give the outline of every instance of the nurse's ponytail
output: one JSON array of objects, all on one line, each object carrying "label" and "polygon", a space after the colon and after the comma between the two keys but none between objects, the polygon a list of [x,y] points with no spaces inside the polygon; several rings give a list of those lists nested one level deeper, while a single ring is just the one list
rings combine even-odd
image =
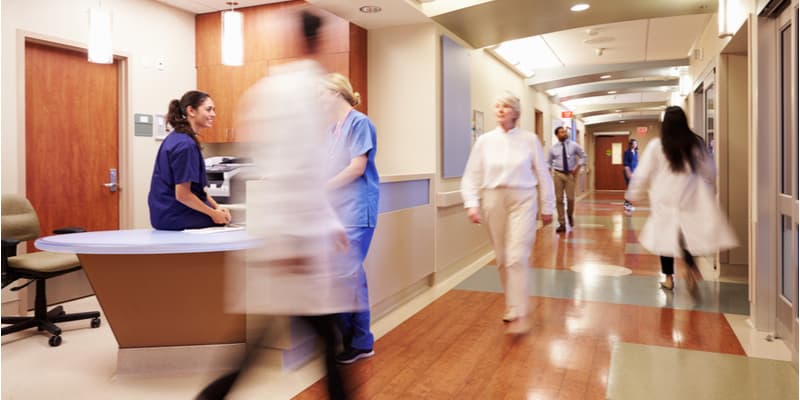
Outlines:
[{"label": "nurse's ponytail", "polygon": [[190,106],[193,108],[198,109],[207,98],[210,97],[207,93],[193,90],[185,93],[180,100],[176,99],[171,100],[168,107],[167,121],[174,131],[189,135],[198,146],[201,147],[196,132],[194,132],[187,118],[186,108]]}]

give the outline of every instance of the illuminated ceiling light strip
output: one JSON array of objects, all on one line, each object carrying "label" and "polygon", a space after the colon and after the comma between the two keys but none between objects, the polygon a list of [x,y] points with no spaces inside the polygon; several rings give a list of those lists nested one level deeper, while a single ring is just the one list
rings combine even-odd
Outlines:
[{"label": "illuminated ceiling light strip", "polygon": [[225,3],[231,6],[231,10],[222,12],[222,35],[221,50],[222,64],[230,66],[239,66],[243,65],[243,14],[233,10],[233,6],[239,4],[234,2]]},{"label": "illuminated ceiling light strip", "polygon": [[576,4],[571,7],[570,10],[574,12],[579,12],[584,11],[590,8],[590,5],[585,3],[578,3],[580,4]]},{"label": "illuminated ceiling light strip", "polygon": [[93,63],[108,64],[113,63],[112,42],[112,24],[110,11],[100,8],[93,8],[89,10],[89,24],[88,61]]},{"label": "illuminated ceiling light strip", "polygon": [[728,0],[719,0],[718,5],[718,37],[723,38],[732,37],[734,33],[730,31],[728,20]]}]

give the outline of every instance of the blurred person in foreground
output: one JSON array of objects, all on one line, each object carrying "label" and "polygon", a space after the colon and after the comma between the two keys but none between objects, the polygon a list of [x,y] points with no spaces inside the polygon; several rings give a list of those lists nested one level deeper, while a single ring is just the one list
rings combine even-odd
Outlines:
[{"label": "blurred person in foreground", "polygon": [[555,199],[552,181],[539,138],[533,133],[516,127],[520,114],[520,100],[508,92],[497,99],[495,105],[495,115],[498,126],[493,130],[480,136],[471,150],[461,184],[462,195],[469,219],[476,224],[487,222],[490,238],[496,255],[497,267],[505,294],[506,308],[502,320],[509,323],[507,334],[523,334],[530,330],[528,315],[529,294],[528,287],[530,259],[536,235],[537,209],[541,200],[541,218],[544,226],[551,223]]},{"label": "blurred person in foreground", "polygon": [[624,199],[630,202],[641,201],[647,193],[650,203],[650,214],[638,239],[647,250],[660,256],[662,273],[667,277],[660,285],[663,289],[670,290],[674,288],[674,258],[682,256],[691,269],[688,275],[691,285],[697,272],[694,256],[714,254],[719,250],[735,247],[737,243],[734,233],[717,204],[714,188],[716,172],[714,162],[707,151],[703,140],[690,129],[684,111],[678,106],[668,106],[664,112],[660,137],[649,142],[633,175]]},{"label": "blurred person in foreground", "polygon": [[[332,175],[326,184],[331,202],[346,230],[350,250],[342,262],[352,264],[345,269],[352,271],[358,304],[369,304],[367,278],[363,263],[367,255],[377,222],[379,191],[379,177],[375,162],[377,150],[376,129],[367,116],[354,108],[360,104],[360,94],[354,91],[348,79],[341,74],[331,73],[324,78],[324,102],[329,106],[336,123],[329,128],[327,136],[328,146],[327,168]],[[338,316],[338,326],[342,336],[343,351],[336,356],[339,363],[348,364],[373,355],[374,338],[370,328],[370,312],[368,307],[356,312],[343,313]]]},{"label": "blurred person in foreground", "polygon": [[[229,308],[236,312],[245,312],[249,315],[272,315],[295,316],[306,322],[323,341],[328,393],[331,399],[346,399],[342,376],[335,361],[337,342],[335,314],[361,310],[369,306],[358,302],[354,287],[352,262],[347,262],[348,241],[344,230],[326,195],[327,176],[325,170],[325,128],[329,122],[322,96],[324,71],[314,60],[302,60],[272,68],[269,76],[259,81],[244,94],[239,106],[241,132],[251,141],[254,160],[263,179],[247,183],[247,232],[264,240],[264,246],[247,250],[243,260],[241,253],[232,253],[226,260],[230,282],[244,282],[244,287],[228,286]],[[240,369],[213,382],[197,397],[203,399],[220,399],[225,397],[243,370],[255,364],[262,337],[252,340],[248,337],[248,354]],[[301,25],[309,56],[315,54],[317,35],[323,20],[308,11],[301,11]]]}]

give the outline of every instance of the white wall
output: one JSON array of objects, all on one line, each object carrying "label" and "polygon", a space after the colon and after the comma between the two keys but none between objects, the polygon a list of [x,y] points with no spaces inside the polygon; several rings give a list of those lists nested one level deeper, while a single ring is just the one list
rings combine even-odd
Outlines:
[{"label": "white wall", "polygon": [[[121,160],[128,159],[128,165],[119,165],[121,179],[129,182],[122,192],[130,201],[130,209],[120,211],[129,215],[127,228],[145,228],[150,226],[147,205],[147,196],[154,158],[159,143],[153,139],[133,136],[132,113],[165,113],[170,100],[195,87],[196,78],[194,52],[195,46],[194,15],[151,0],[116,0],[102,2],[103,6],[112,9],[114,53],[128,58],[128,79],[127,86],[130,115],[123,116],[126,120],[127,152],[120,155]],[[24,32],[55,42],[85,48],[88,41],[88,8],[97,6],[98,2],[93,0],[2,0],[2,161],[2,193],[24,193],[25,178],[24,115],[18,115],[18,97],[24,100],[24,88],[19,80],[17,68],[25,62],[17,58],[25,54],[20,47],[18,37]],[[165,70],[153,68],[155,58],[164,58]]]},{"label": "white wall", "polygon": [[405,174],[423,174],[436,172],[436,143],[439,126],[437,88],[437,69],[433,67],[439,64],[434,23],[416,25],[393,27],[368,31],[368,58],[369,116],[377,128],[378,151],[376,158],[376,165],[381,176]]}]

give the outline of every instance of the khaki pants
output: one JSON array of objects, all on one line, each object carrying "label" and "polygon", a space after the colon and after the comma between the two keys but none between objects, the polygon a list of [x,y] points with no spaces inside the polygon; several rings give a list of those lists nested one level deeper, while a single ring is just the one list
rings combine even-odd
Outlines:
[{"label": "khaki pants", "polygon": [[[553,174],[553,178],[555,193],[555,199],[558,216],[558,221],[561,226],[565,226],[565,219],[569,221],[569,226],[574,226],[574,217],[575,179],[574,175],[568,173],[564,173],[560,171],[554,170]],[[567,210],[565,212],[563,199],[566,192],[567,200]]]},{"label": "khaki pants", "polygon": [[536,233],[537,197],[536,189],[524,189],[498,188],[484,190],[481,195],[483,219],[487,225],[491,241],[496,254],[497,266],[501,282],[504,289],[507,309],[517,317],[527,316],[529,299],[528,286],[530,262],[530,258]]}]

